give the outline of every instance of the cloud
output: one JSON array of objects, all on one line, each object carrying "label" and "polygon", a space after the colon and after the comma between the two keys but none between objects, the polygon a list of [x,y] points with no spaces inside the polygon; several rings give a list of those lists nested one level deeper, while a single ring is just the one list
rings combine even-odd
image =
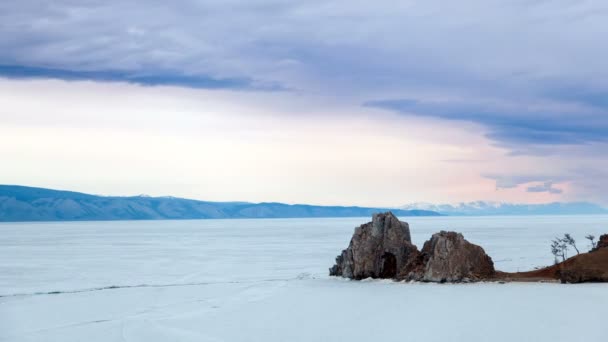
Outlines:
[{"label": "cloud", "polygon": [[572,102],[605,111],[608,110],[608,90],[604,87],[593,88],[588,85],[583,83],[574,85],[570,84],[560,84],[558,81],[556,86],[547,85],[544,95],[555,100]]},{"label": "cloud", "polygon": [[70,81],[87,80],[102,82],[123,82],[151,86],[161,85],[178,86],[193,88],[218,89],[222,88],[235,89],[281,89],[277,86],[275,87],[256,85],[254,81],[245,78],[221,79],[214,78],[201,75],[181,75],[177,73],[155,71],[151,74],[139,73],[123,71],[107,70],[84,71],[57,69],[36,67],[18,66],[0,65],[0,76],[17,79],[44,78],[58,79]]},{"label": "cloud", "polygon": [[[236,90],[292,90],[289,97],[260,97],[255,105],[262,111],[285,116],[307,116],[326,106],[323,115],[341,119],[346,126],[361,111],[378,122],[393,113],[379,113],[378,108],[398,113],[399,121],[432,123],[437,136],[427,137],[429,145],[457,131],[475,134],[475,144],[437,159],[454,160],[451,165],[476,165],[475,175],[500,172],[505,174],[495,181],[498,188],[508,188],[516,184],[572,181],[563,195],[604,197],[597,180],[584,175],[606,168],[605,149],[608,143],[608,69],[605,61],[608,45],[599,43],[608,35],[608,1],[471,0],[464,3],[433,0],[355,2],[344,0],[289,2],[274,0],[246,1],[207,1],[187,0],[138,2],[113,0],[59,0],[47,3],[31,0],[0,2],[0,66],[0,74],[5,77],[128,82],[137,84]],[[493,144],[504,159],[498,162],[480,152],[488,149]],[[511,161],[534,156],[524,168]],[[536,170],[539,176],[517,179],[528,170]],[[234,106],[243,103],[242,96],[225,100]],[[573,165],[585,165],[580,174],[567,169]],[[42,121],[15,113],[19,120]],[[485,161],[467,163],[468,159]]]},{"label": "cloud", "polygon": [[515,149],[522,149],[521,145],[540,145],[585,144],[591,142],[603,142],[608,141],[608,111],[601,111],[591,108],[567,106],[563,108],[556,108],[551,104],[537,105],[533,107],[528,103],[524,103],[501,101],[476,101],[472,99],[444,100],[439,101],[433,100],[399,99],[395,100],[382,100],[366,102],[365,106],[387,109],[406,114],[439,118],[449,120],[469,121],[483,125],[489,129],[485,136],[503,145]]},{"label": "cloud", "polygon": [[496,181],[496,189],[506,189],[515,188],[519,185],[538,181],[541,179],[545,179],[546,176],[538,175],[539,176],[529,175],[506,175],[486,174],[482,177]]},{"label": "cloud", "polygon": [[[510,189],[515,188],[521,185],[532,183],[542,183],[545,188],[551,188],[555,182],[568,181],[568,176],[562,175],[530,174],[484,174],[482,177],[496,181],[496,189]],[[536,186],[528,187],[528,192],[542,192],[547,191],[533,191],[535,190],[544,189],[540,185]]]},{"label": "cloud", "polygon": [[[608,191],[608,172],[604,171],[608,166],[608,161],[592,156],[581,156],[576,161],[579,165],[570,165],[572,158],[565,158],[559,155],[541,158],[537,166],[539,170],[533,173],[529,173],[506,169],[498,173],[482,173],[483,178],[495,181],[496,190],[519,189],[531,194],[544,194],[561,195],[560,199],[570,201],[588,201],[606,204],[607,197],[605,195]],[[559,188],[554,187],[559,184]]]},{"label": "cloud", "polygon": [[450,94],[515,95],[559,93],[559,89],[549,89],[552,84],[586,85],[593,93],[602,94],[608,74],[603,58],[608,48],[600,44],[608,30],[604,20],[608,5],[601,2],[574,2],[562,0],[556,2],[480,0],[467,1],[466,5],[433,0],[396,3],[386,0],[369,3],[343,0],[292,2],[272,0],[250,1],[212,1],[178,0],[170,2],[152,1],[145,4],[131,1],[85,1],[59,0],[42,6],[38,0],[4,1],[0,5],[0,64],[78,71],[115,70],[153,74],[157,71],[171,71],[181,75],[200,75],[214,79],[251,79],[309,91],[327,91],[343,94],[348,101],[379,94],[412,94],[419,93]]},{"label": "cloud", "polygon": [[527,187],[526,191],[529,192],[546,192],[552,194],[560,194],[564,191],[558,188],[554,188],[552,182],[545,182],[545,183],[533,186]]},{"label": "cloud", "polygon": [[535,145],[584,144],[608,140],[608,73],[603,56],[608,55],[608,46],[598,45],[608,33],[604,15],[608,12],[608,3],[559,1],[554,2],[477,0],[447,5],[442,1],[409,1],[396,5],[389,0],[366,4],[343,0],[296,2],[284,2],[275,0],[206,2],[186,0],[141,3],[117,0],[76,2],[69,0],[53,1],[53,5],[42,5],[37,1],[4,1],[0,5],[0,66],[0,75],[12,77],[33,77],[131,82],[148,85],[168,85],[201,88],[259,89],[263,90],[296,89],[304,96],[321,93],[331,95],[348,106],[361,104],[425,117],[474,122],[486,127],[483,135],[517,154],[536,153]]}]

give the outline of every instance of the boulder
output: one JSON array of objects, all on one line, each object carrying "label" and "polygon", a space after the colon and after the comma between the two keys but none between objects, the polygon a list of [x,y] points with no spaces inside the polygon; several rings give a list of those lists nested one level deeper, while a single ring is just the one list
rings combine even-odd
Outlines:
[{"label": "boulder", "polygon": [[399,278],[409,280],[414,280],[428,282],[463,282],[484,280],[492,278],[495,273],[494,265],[492,260],[480,246],[471,243],[464,239],[461,233],[442,231],[433,235],[431,239],[426,242],[416,260],[401,270]]},{"label": "boulder", "polygon": [[336,259],[336,263],[330,270],[330,275],[354,279],[375,278],[396,278],[398,271],[416,259],[418,252],[417,247],[412,244],[409,227],[407,223],[399,221],[391,212],[373,214],[372,221],[357,227],[348,247]]}]

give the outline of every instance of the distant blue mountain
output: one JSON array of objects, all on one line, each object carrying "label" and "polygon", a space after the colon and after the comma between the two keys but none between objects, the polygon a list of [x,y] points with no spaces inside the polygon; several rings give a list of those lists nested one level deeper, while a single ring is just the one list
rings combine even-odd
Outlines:
[{"label": "distant blue mountain", "polygon": [[585,202],[579,202],[561,203],[557,202],[542,204],[517,204],[479,201],[455,204],[444,204],[414,203],[400,207],[406,210],[426,210],[438,212],[443,215],[458,216],[475,216],[508,215],[563,215],[586,214],[608,214],[608,210],[596,204]]},{"label": "distant blue mountain", "polygon": [[180,219],[235,218],[298,218],[321,217],[367,217],[378,212],[390,211],[399,216],[439,216],[436,212],[425,210],[409,210],[382,208],[304,205],[300,204],[231,202],[212,202],[170,197],[160,197],[138,196],[127,197],[99,196],[75,192],[11,185],[0,185],[0,221],[62,221],[85,220],[147,220]]}]

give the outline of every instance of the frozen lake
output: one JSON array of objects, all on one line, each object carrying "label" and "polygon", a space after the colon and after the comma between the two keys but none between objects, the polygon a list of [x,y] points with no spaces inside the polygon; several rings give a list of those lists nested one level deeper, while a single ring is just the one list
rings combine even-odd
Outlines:
[{"label": "frozen lake", "polygon": [[[347,246],[355,226],[368,222],[370,218],[342,218],[338,219],[294,219],[33,223],[0,223],[0,341],[378,341],[602,341],[608,297],[608,284],[561,285],[557,284],[467,284],[460,285],[408,284],[379,281],[356,282],[328,277],[328,270],[337,254]],[[540,217],[454,217],[400,218],[410,223],[414,243],[420,247],[432,233],[443,229],[462,232],[469,241],[482,245],[501,271],[526,270],[553,263],[548,244],[553,237],[569,232],[577,241],[581,251],[589,249],[584,235],[608,233],[608,216],[544,216]]]}]

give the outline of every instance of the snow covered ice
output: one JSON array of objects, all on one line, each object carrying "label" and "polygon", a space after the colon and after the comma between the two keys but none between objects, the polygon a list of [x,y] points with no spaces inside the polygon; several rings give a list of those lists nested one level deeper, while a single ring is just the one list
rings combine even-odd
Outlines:
[{"label": "snow covered ice", "polygon": [[[340,251],[346,247],[354,228],[370,218],[322,219],[220,220],[43,223],[3,223],[0,228],[0,341],[403,341],[604,341],[605,309],[608,302],[608,284],[561,285],[544,283],[408,284],[380,280],[356,282],[328,276],[328,269]],[[576,238],[581,250],[586,250],[585,234],[608,233],[608,216],[543,216],[539,217],[468,217],[400,218],[410,223],[413,240],[419,246],[435,232],[444,229],[459,231],[471,242],[481,245],[494,260],[497,269],[507,271],[526,270],[553,263],[548,244],[553,237],[569,232]]]}]

